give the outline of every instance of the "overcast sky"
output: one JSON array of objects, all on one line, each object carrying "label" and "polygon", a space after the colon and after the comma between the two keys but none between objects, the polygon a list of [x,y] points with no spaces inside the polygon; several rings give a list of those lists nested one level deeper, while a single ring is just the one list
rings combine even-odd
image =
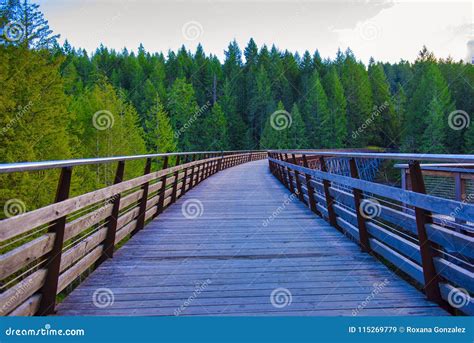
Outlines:
[{"label": "overcast sky", "polygon": [[170,1],[158,0],[39,0],[40,7],[55,32],[61,34],[61,41],[67,39],[73,46],[92,51],[101,44],[119,50],[125,47],[135,51],[141,42],[149,52],[175,50],[183,44],[193,51],[200,41],[206,52],[216,54],[220,59],[229,42],[235,38],[243,50],[251,36],[259,46],[274,44],[281,49],[301,52],[319,50],[322,56],[333,58],[338,48],[345,50],[349,46],[359,58],[366,63],[372,55],[376,60],[396,62],[402,58],[412,61],[424,44],[439,57],[451,56],[457,59],[465,59],[467,52],[466,42],[474,36],[473,20],[474,14],[473,1],[316,1],[277,1],[263,0],[257,1],[219,0]]}]

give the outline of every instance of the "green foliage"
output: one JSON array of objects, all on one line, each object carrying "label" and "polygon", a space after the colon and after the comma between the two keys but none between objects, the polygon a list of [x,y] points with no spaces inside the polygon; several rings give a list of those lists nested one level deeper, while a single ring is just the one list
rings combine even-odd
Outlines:
[{"label": "green foliage", "polygon": [[348,145],[354,147],[362,147],[370,143],[371,133],[377,130],[375,126],[368,124],[368,129],[363,134],[355,135],[359,128],[370,119],[373,109],[372,92],[367,72],[363,64],[357,61],[350,50],[346,54],[341,66],[341,80],[344,90],[347,103],[347,130],[353,139],[349,140]]},{"label": "green foliage", "polygon": [[149,111],[145,125],[146,129],[145,140],[148,152],[153,153],[164,153],[176,151],[177,145],[175,139],[175,134],[171,125],[170,119],[165,111],[163,106],[158,98],[157,98],[154,105]]},{"label": "green foliage", "polygon": [[199,109],[195,97],[193,86],[185,81],[187,80],[183,78],[179,78],[174,81],[168,95],[168,102],[167,106],[172,125],[176,133],[175,137],[177,138],[178,144],[178,150],[183,151],[194,151],[198,147],[200,137],[196,137],[194,133],[198,131],[199,119],[202,115],[204,110]]},{"label": "green foliage", "polygon": [[204,121],[204,127],[205,129],[203,137],[204,139],[203,145],[203,149],[208,150],[228,150],[229,146],[227,128],[227,121],[221,106],[216,102],[212,107],[211,113],[207,115]]},{"label": "green foliage", "polygon": [[[4,163],[13,162],[64,159],[71,157],[67,127],[72,120],[72,116],[68,110],[68,100],[63,90],[63,84],[59,71],[59,65],[62,59],[53,58],[45,51],[35,51],[20,47],[8,46],[0,48],[0,129],[0,160]],[[51,201],[51,189],[55,188],[57,177],[56,173],[15,173],[2,176],[0,180],[0,200],[2,204],[6,200],[12,198],[24,199],[28,210],[45,204]]]},{"label": "green foliage", "polygon": [[328,120],[329,116],[329,109],[327,96],[320,79],[319,74],[316,69],[310,79],[308,92],[302,102],[301,106],[303,119],[305,123],[307,136],[308,136],[308,144],[312,147],[325,147],[325,144],[328,144],[328,141],[322,142],[322,130],[325,123],[323,120]]},{"label": "green foliage", "polygon": [[260,147],[263,149],[283,149],[287,148],[288,144],[288,126],[290,122],[291,114],[289,115],[285,109],[283,103],[280,101],[277,106],[277,110],[267,117],[263,131],[260,140]]},{"label": "green foliage", "polygon": [[249,129],[242,116],[238,111],[238,99],[235,94],[237,91],[233,89],[231,82],[226,78],[224,85],[223,94],[219,102],[226,117],[229,146],[230,149],[235,150],[245,150],[251,146],[250,141]]},{"label": "green foliage", "polygon": [[[138,114],[131,104],[127,103],[123,97],[117,93],[113,87],[104,80],[93,87],[85,90],[81,95],[74,99],[71,105],[71,112],[75,114],[75,119],[71,124],[70,132],[76,140],[71,143],[75,157],[99,157],[143,154],[146,152],[142,129],[138,125]],[[95,189],[108,184],[113,180],[114,170],[111,165],[94,165],[87,169],[82,170],[78,176],[84,180],[78,187],[88,189]],[[138,163],[130,162],[126,164],[125,173],[127,178],[136,176],[143,172],[142,166]]]},{"label": "green foliage", "polygon": [[307,139],[307,135],[304,122],[302,116],[296,103],[292,107],[291,111],[292,125],[288,128],[286,148],[289,149],[302,149],[308,147]]},{"label": "green foliage", "polygon": [[252,86],[249,93],[250,95],[248,99],[248,113],[247,111],[249,125],[252,135],[253,141],[259,141],[264,124],[264,119],[273,112],[275,105],[272,94],[271,87],[271,83],[268,77],[266,70],[261,66],[256,73],[255,82]]},{"label": "green foliage", "polygon": [[372,134],[369,143],[377,146],[388,147],[394,147],[398,146],[399,130],[398,116],[396,115],[394,106],[392,100],[392,96],[390,92],[390,86],[386,77],[382,64],[370,64],[368,70],[374,106],[374,110],[377,111],[373,125],[376,130],[372,130]]},{"label": "green foliage", "polygon": [[343,148],[347,141],[347,121],[346,116],[347,106],[343,88],[337,73],[336,69],[333,65],[326,74],[323,80],[328,99],[328,106],[327,117],[323,118],[324,128],[328,128],[321,133],[322,145],[329,148]]},{"label": "green foliage", "polygon": [[[448,115],[455,109],[453,104],[448,86],[439,69],[439,68],[434,62],[418,62],[417,69],[413,82],[416,86],[412,85],[413,93],[408,102],[406,118],[404,127],[403,150],[407,151],[424,152],[424,148],[428,147],[427,143],[420,145],[420,141],[428,142],[438,139],[445,148],[444,153],[449,151],[446,146],[446,139],[460,139],[459,135],[459,131],[451,129],[448,124]],[[428,126],[436,128],[435,132],[430,133]],[[430,120],[435,120],[435,123],[431,123]],[[441,119],[438,118],[442,115]]]}]

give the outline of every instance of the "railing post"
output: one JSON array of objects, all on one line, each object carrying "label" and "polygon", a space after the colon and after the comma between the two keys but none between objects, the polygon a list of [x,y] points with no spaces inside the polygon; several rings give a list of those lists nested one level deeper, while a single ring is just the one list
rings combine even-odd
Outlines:
[{"label": "railing post", "polygon": [[[434,258],[435,253],[431,242],[428,238],[426,231],[426,223],[432,223],[432,218],[430,212],[418,207],[415,207],[415,214],[418,238],[424,278],[425,283],[424,288],[425,293],[430,300],[440,303],[442,303],[442,298],[440,293],[439,284],[440,279],[435,267]],[[410,161],[409,165],[409,169],[412,191],[419,193],[426,194],[426,191],[421,169],[418,161]]]},{"label": "railing post", "polygon": [[[189,190],[192,188],[192,180],[194,173],[194,165],[189,168],[191,171],[190,175],[189,176],[189,186],[187,190],[186,187],[186,182],[187,184],[186,174],[185,177],[184,186],[182,194],[183,195]],[[194,162],[195,160],[195,156],[194,154],[189,156],[189,162]]]},{"label": "railing post", "polygon": [[[283,179],[283,184],[289,189],[290,189],[289,180],[289,176],[287,172],[287,168],[282,165],[281,166],[282,173]],[[281,153],[279,153],[279,160],[283,162],[284,161],[283,154]]]},{"label": "railing post", "polygon": [[[310,209],[314,212],[320,215],[321,215],[318,209],[317,209],[314,191],[314,189],[311,184],[311,180],[312,180],[311,176],[309,174],[305,173],[306,186],[307,186],[309,202]],[[302,154],[303,165],[305,168],[309,168],[307,159],[306,155]]]},{"label": "railing post", "polygon": [[[296,170],[294,170],[294,173],[296,181],[296,185],[297,187],[299,200],[304,203],[306,203],[305,198],[304,200],[304,195],[302,191],[300,176],[299,172]],[[292,160],[294,165],[298,165],[297,162],[295,154],[292,154]]]},{"label": "railing post", "polygon": [[220,158],[218,162],[217,172],[218,170],[218,172],[222,170],[222,165],[224,156],[222,151],[220,157]]},{"label": "railing post", "polygon": [[[276,163],[275,168],[276,166],[278,177],[281,183],[284,185],[286,184],[285,179],[284,171],[282,165]],[[281,159],[280,154],[276,153],[275,152],[274,157],[275,159],[281,161]]]},{"label": "railing post", "polygon": [[[161,184],[159,199],[157,207],[157,211],[156,216],[162,213],[164,209],[164,205],[166,188],[167,175],[166,174],[161,177],[162,186]],[[164,156],[162,170],[166,170],[168,167],[168,156]]]},{"label": "railing post", "polygon": [[[368,231],[367,231],[365,219],[361,212],[362,209],[361,204],[363,198],[362,191],[358,189],[354,188],[353,189],[354,203],[357,216],[358,227],[359,233],[359,239],[362,251],[367,252],[371,251]],[[359,180],[359,175],[355,159],[351,158],[349,161],[351,177]]]},{"label": "railing post", "polygon": [[[291,172],[289,167],[287,167],[288,179],[289,179],[290,191],[293,193],[295,193],[295,188],[293,183],[293,179],[291,175]],[[288,154],[285,153],[285,162],[289,162]]]},{"label": "railing post", "polygon": [[[107,232],[106,237],[103,244],[104,248],[101,256],[95,265],[97,266],[99,265],[107,259],[113,257],[117,227],[117,223],[119,215],[120,203],[121,195],[119,192],[108,201],[112,203],[112,211],[107,224]],[[116,173],[115,175],[114,184],[117,184],[123,181],[125,161],[119,161],[117,165]]]},{"label": "railing post", "polygon": [[268,153],[269,160],[268,158],[269,168],[272,175],[275,175],[274,170],[274,166],[275,168],[274,163],[269,159],[272,158],[273,158],[273,153],[268,152],[267,155]]},{"label": "railing post", "polygon": [[[149,182],[145,182],[142,186],[142,190],[143,192],[142,197],[140,201],[139,208],[139,213],[137,217],[137,221],[135,229],[133,230],[131,234],[132,236],[142,229],[144,227],[148,197]],[[144,171],[144,175],[150,174],[151,170],[151,158],[147,158]]]},{"label": "railing post", "polygon": [[[325,195],[326,202],[326,206],[328,211],[329,221],[331,225],[339,229],[337,225],[336,215],[333,208],[333,199],[330,193],[331,182],[330,181],[323,178],[323,183]],[[324,158],[324,157],[321,156],[319,159],[321,171],[328,173],[327,168]]]},{"label": "railing post", "polygon": [[194,186],[194,182],[195,172],[195,166],[194,161],[195,163],[198,159],[198,156],[195,154],[193,154],[192,157],[193,164],[191,168],[190,180],[189,189],[187,190],[191,190]]},{"label": "railing post", "polygon": [[[47,272],[44,284],[40,291],[41,297],[39,308],[36,315],[49,315],[55,313],[56,298],[60,272],[60,268],[64,238],[64,234],[66,222],[66,215],[54,221],[48,230],[49,234],[54,232],[55,236],[52,250],[48,253],[46,265]],[[55,202],[57,203],[66,200],[69,196],[72,172],[72,167],[62,167],[56,193]]]},{"label": "railing post", "polygon": [[[218,164],[218,160],[214,160],[213,162],[212,175],[216,173],[217,172]],[[213,154],[213,158],[216,158],[218,155],[217,154]]]},{"label": "railing post", "polygon": [[[183,183],[181,187],[181,192],[179,197],[183,196],[186,192],[186,187],[188,172],[188,168],[183,168],[184,172]],[[186,155],[185,158],[184,164],[185,162],[185,164],[192,161],[190,155]]]},{"label": "railing post", "polygon": [[[201,162],[199,165],[197,179],[196,184],[197,184],[201,183],[204,178],[205,168],[205,162]],[[202,160],[204,160],[206,159],[206,155],[204,154],[202,154],[201,157]]]},{"label": "railing post", "polygon": [[[207,174],[206,178],[207,178],[212,175],[212,171],[214,168],[214,161],[210,161],[207,167],[208,167]],[[214,156],[214,154],[209,154],[209,158],[213,158]]]},{"label": "railing post", "polygon": [[[465,193],[465,184],[463,180],[460,172],[456,172],[455,174],[454,172],[455,192],[455,200],[460,202],[464,202],[463,196]],[[464,221],[459,219],[460,218],[455,218],[455,222],[458,223],[464,223]]]},{"label": "railing post", "polygon": [[[176,200],[177,189],[178,183],[178,178],[180,170],[179,171],[179,167],[175,172],[174,175],[175,179],[173,184],[173,188],[172,192],[171,201],[170,203],[174,203]],[[181,165],[180,164],[180,155],[177,155],[176,160],[175,166]]]},{"label": "railing post", "polygon": [[[203,168],[201,180],[200,182],[206,179],[207,177],[208,170],[208,166],[209,162],[207,161],[203,163]],[[207,160],[209,158],[209,154],[204,154],[204,160]]]},{"label": "railing post", "polygon": [[[401,169],[400,167],[401,175],[401,189],[406,190],[408,190],[407,177],[406,178],[407,174],[406,169],[402,167]],[[407,213],[406,203],[402,203],[403,212]]]}]

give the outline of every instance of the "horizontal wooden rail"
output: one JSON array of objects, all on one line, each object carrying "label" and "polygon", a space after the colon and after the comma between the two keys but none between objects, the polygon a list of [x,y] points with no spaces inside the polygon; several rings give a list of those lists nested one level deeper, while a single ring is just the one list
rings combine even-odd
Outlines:
[{"label": "horizontal wooden rail", "polygon": [[[418,161],[410,161],[412,175],[418,176],[411,181],[416,185],[411,191],[364,180],[357,178],[357,170],[352,170],[352,177],[309,168],[306,154],[292,151],[301,159],[288,159],[286,151],[269,151],[270,170],[291,192],[298,188],[303,194],[303,200],[314,212],[319,213],[336,227],[361,245],[362,250],[388,261],[397,269],[422,287],[429,299],[454,312],[459,311],[470,315],[474,315],[474,303],[472,295],[474,291],[474,238],[472,234],[474,215],[474,205],[424,194],[424,186]],[[317,157],[321,160],[318,166],[324,166],[325,156],[335,157],[330,152]],[[466,222],[460,231],[455,224],[456,219]],[[462,306],[457,306],[453,299],[463,300]],[[374,154],[364,154],[364,158],[374,158]],[[390,160],[393,154],[387,154],[382,158]],[[411,211],[405,211],[404,206],[412,207]],[[412,158],[420,155],[403,154]],[[344,153],[343,159],[353,155]],[[312,154],[312,160],[318,155]]]},{"label": "horizontal wooden rail", "polygon": [[[56,203],[0,221],[0,241],[6,251],[0,258],[0,278],[3,289],[0,295],[0,315],[46,315],[54,313],[57,294],[78,283],[81,278],[105,260],[112,257],[115,249],[128,237],[136,232],[184,194],[205,179],[217,172],[245,162],[266,158],[268,153],[259,151],[238,151],[236,152],[199,152],[149,155],[111,158],[30,163],[23,163],[1,167],[2,172],[18,172],[56,168],[67,168],[59,182],[57,199]],[[70,177],[75,165],[106,163],[117,162],[115,181],[113,185],[72,198],[67,199]],[[129,180],[122,180],[127,160],[146,159],[145,175]],[[162,159],[163,169],[156,171],[151,170],[151,159]],[[20,239],[22,244],[8,249],[9,243]],[[172,156],[176,165],[169,166],[168,161]]]}]

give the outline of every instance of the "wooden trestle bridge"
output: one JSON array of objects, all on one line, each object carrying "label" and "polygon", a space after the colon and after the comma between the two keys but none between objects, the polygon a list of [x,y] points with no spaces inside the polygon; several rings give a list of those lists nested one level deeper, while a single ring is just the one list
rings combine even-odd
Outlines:
[{"label": "wooden trestle bridge", "polygon": [[[41,208],[0,220],[0,239],[3,253],[0,259],[0,311],[1,315],[262,315],[365,316],[473,314],[474,206],[466,199],[453,200],[426,194],[421,162],[457,163],[457,169],[474,162],[473,155],[427,155],[326,151],[254,151],[181,153],[60,161],[21,163],[0,165],[0,173],[19,173],[58,169],[60,173],[55,203]],[[107,164],[116,166],[115,182],[107,187],[75,197],[68,197],[76,166]],[[374,168],[394,167],[391,161],[408,163],[403,173],[411,186],[407,189],[376,182]],[[123,181],[126,164],[143,159],[145,167],[144,176]],[[472,181],[474,175],[466,171],[464,178]]]}]

